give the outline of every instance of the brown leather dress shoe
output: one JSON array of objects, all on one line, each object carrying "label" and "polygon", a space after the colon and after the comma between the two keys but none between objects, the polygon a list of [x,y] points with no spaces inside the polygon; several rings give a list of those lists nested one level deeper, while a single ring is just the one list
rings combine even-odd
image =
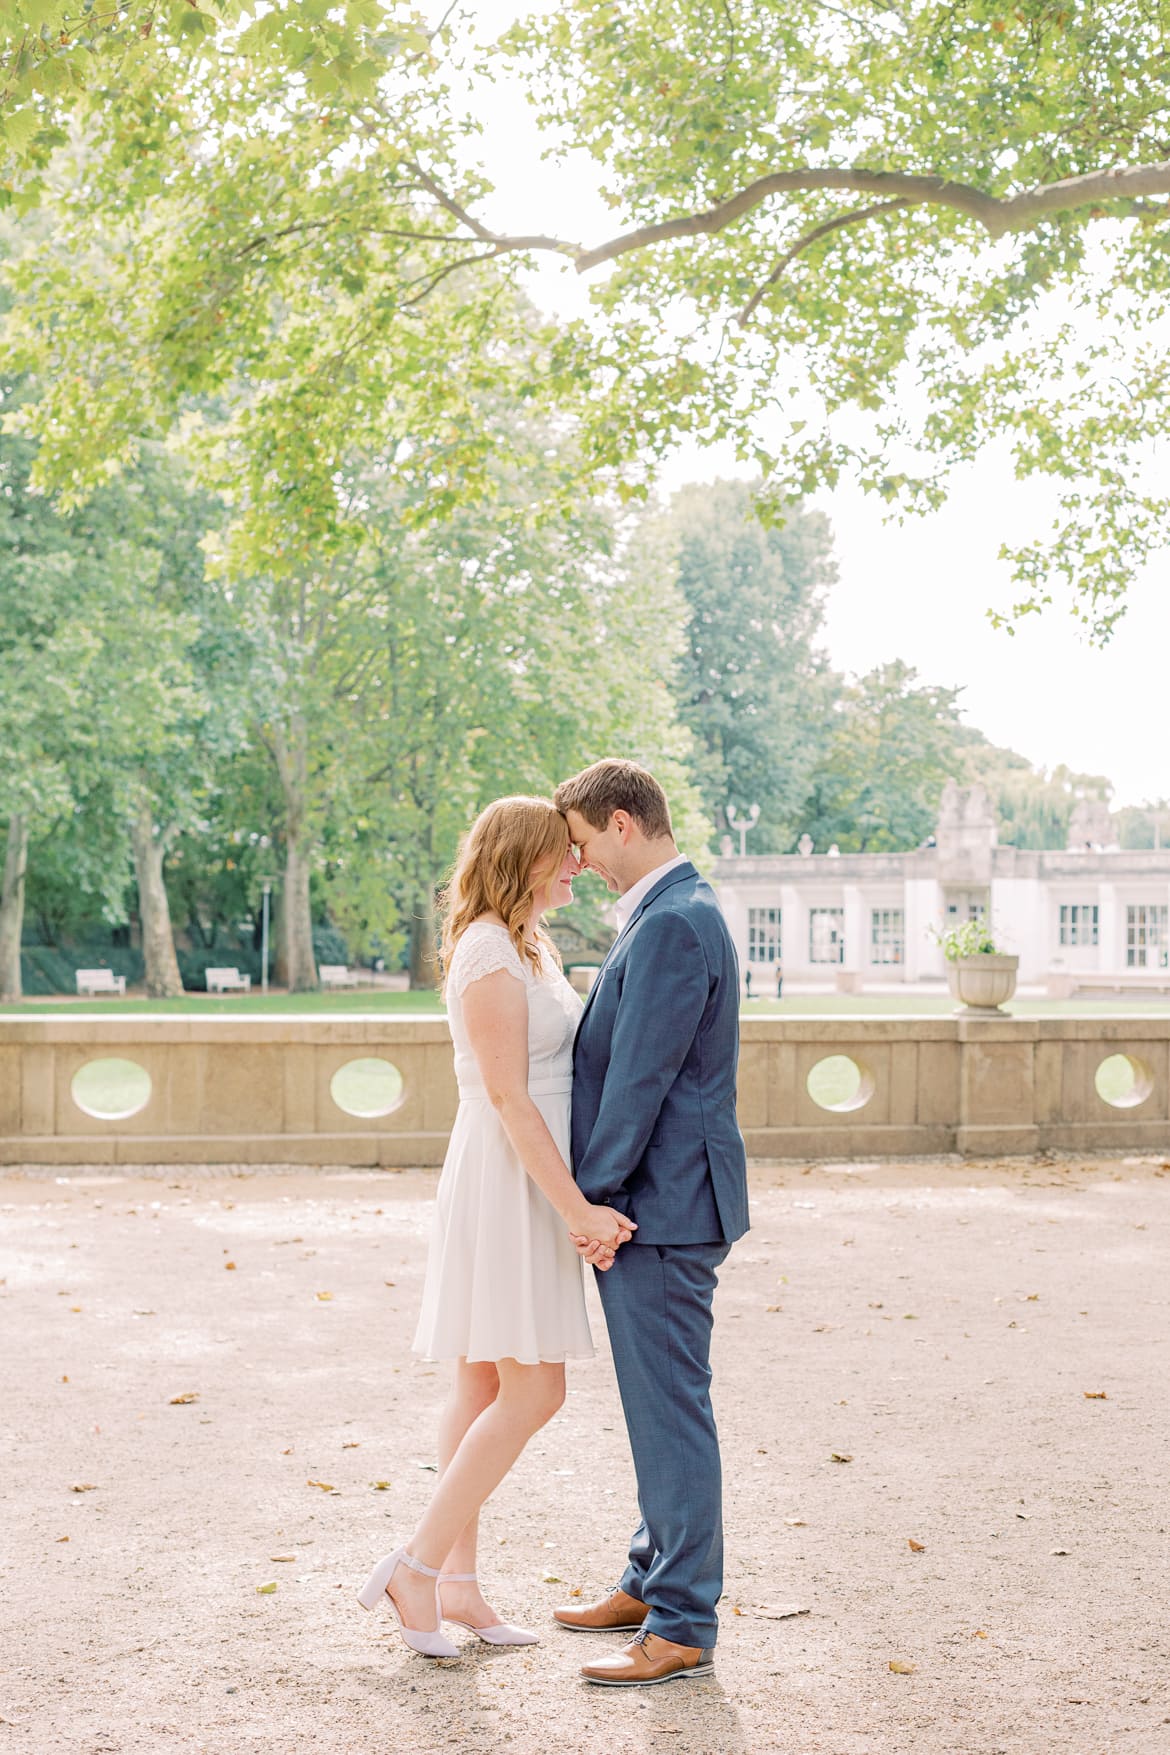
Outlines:
[{"label": "brown leather dress shoe", "polygon": [[583,1667],[580,1673],[589,1683],[617,1687],[652,1685],[678,1679],[689,1679],[710,1674],[713,1670],[714,1650],[694,1648],[669,1641],[643,1629],[636,1637],[617,1654]]},{"label": "brown leather dress shoe", "polygon": [[640,1628],[648,1613],[648,1605],[624,1592],[620,1587],[613,1587],[603,1600],[587,1606],[566,1605],[553,1610],[554,1619],[563,1626],[579,1630],[594,1632],[633,1631]]}]

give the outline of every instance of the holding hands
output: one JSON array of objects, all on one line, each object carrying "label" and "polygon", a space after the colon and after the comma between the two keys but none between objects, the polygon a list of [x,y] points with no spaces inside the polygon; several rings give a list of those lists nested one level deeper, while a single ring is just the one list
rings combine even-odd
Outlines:
[{"label": "holding hands", "polygon": [[570,1235],[579,1254],[600,1271],[606,1271],[612,1266],[618,1248],[630,1239],[637,1228],[636,1223],[625,1215],[607,1206],[589,1205],[574,1225],[570,1225]]}]

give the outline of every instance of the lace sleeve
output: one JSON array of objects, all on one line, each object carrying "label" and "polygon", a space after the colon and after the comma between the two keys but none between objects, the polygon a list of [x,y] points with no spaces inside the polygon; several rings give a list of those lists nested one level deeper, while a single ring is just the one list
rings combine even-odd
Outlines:
[{"label": "lace sleeve", "polygon": [[524,981],[524,971],[521,959],[506,929],[489,924],[481,929],[470,927],[458,942],[452,958],[448,978],[448,985],[460,998],[471,983],[502,969],[519,980]]}]

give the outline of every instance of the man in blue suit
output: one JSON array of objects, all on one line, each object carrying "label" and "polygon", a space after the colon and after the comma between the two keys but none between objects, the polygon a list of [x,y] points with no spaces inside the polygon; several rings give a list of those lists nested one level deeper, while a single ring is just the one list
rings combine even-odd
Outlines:
[{"label": "man in blue suit", "polygon": [[717,1270],[748,1224],[745,1149],[735,1112],[739,1030],[739,976],[733,944],[713,891],[675,846],[666,796],[651,774],[633,762],[606,759],[560,785],[555,797],[582,859],[617,895],[618,935],[589,994],[575,1042],[572,1113],[573,1171],[586,1197],[625,1212],[639,1227],[598,1279],[636,1471],[641,1518],[622,1579],[599,1604],[556,1609],[560,1624],[587,1631],[633,1631],[636,1637],[618,1653],[583,1667],[586,1680],[612,1686],[642,1685],[706,1674],[712,1667],[722,1575],[721,1468],[710,1398],[710,1339]]}]

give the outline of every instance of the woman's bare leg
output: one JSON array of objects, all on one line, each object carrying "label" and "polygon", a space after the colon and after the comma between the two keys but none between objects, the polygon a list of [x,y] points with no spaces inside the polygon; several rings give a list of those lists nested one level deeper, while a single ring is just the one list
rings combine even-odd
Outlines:
[{"label": "woman's bare leg", "polygon": [[[495,1363],[456,1361],[451,1390],[440,1419],[438,1442],[440,1477],[446,1472],[467,1431],[477,1418],[496,1398],[499,1388],[498,1372]],[[444,1610],[456,1619],[474,1626],[490,1626],[499,1619],[483,1598],[477,1583],[448,1582],[442,1586],[442,1603]],[[478,1510],[457,1537],[443,1563],[443,1572],[462,1575],[477,1573],[477,1546],[479,1515]]]},{"label": "woman's bare leg", "polygon": [[[565,1388],[564,1364],[519,1365],[514,1359],[497,1361],[499,1387],[495,1398],[471,1421],[439,1481],[427,1511],[406,1544],[409,1553],[429,1567],[442,1568],[492,1492],[513,1466],[529,1439],[563,1404]],[[391,1592],[407,1625],[422,1631],[436,1627],[433,1582],[401,1566],[391,1580]]]}]

